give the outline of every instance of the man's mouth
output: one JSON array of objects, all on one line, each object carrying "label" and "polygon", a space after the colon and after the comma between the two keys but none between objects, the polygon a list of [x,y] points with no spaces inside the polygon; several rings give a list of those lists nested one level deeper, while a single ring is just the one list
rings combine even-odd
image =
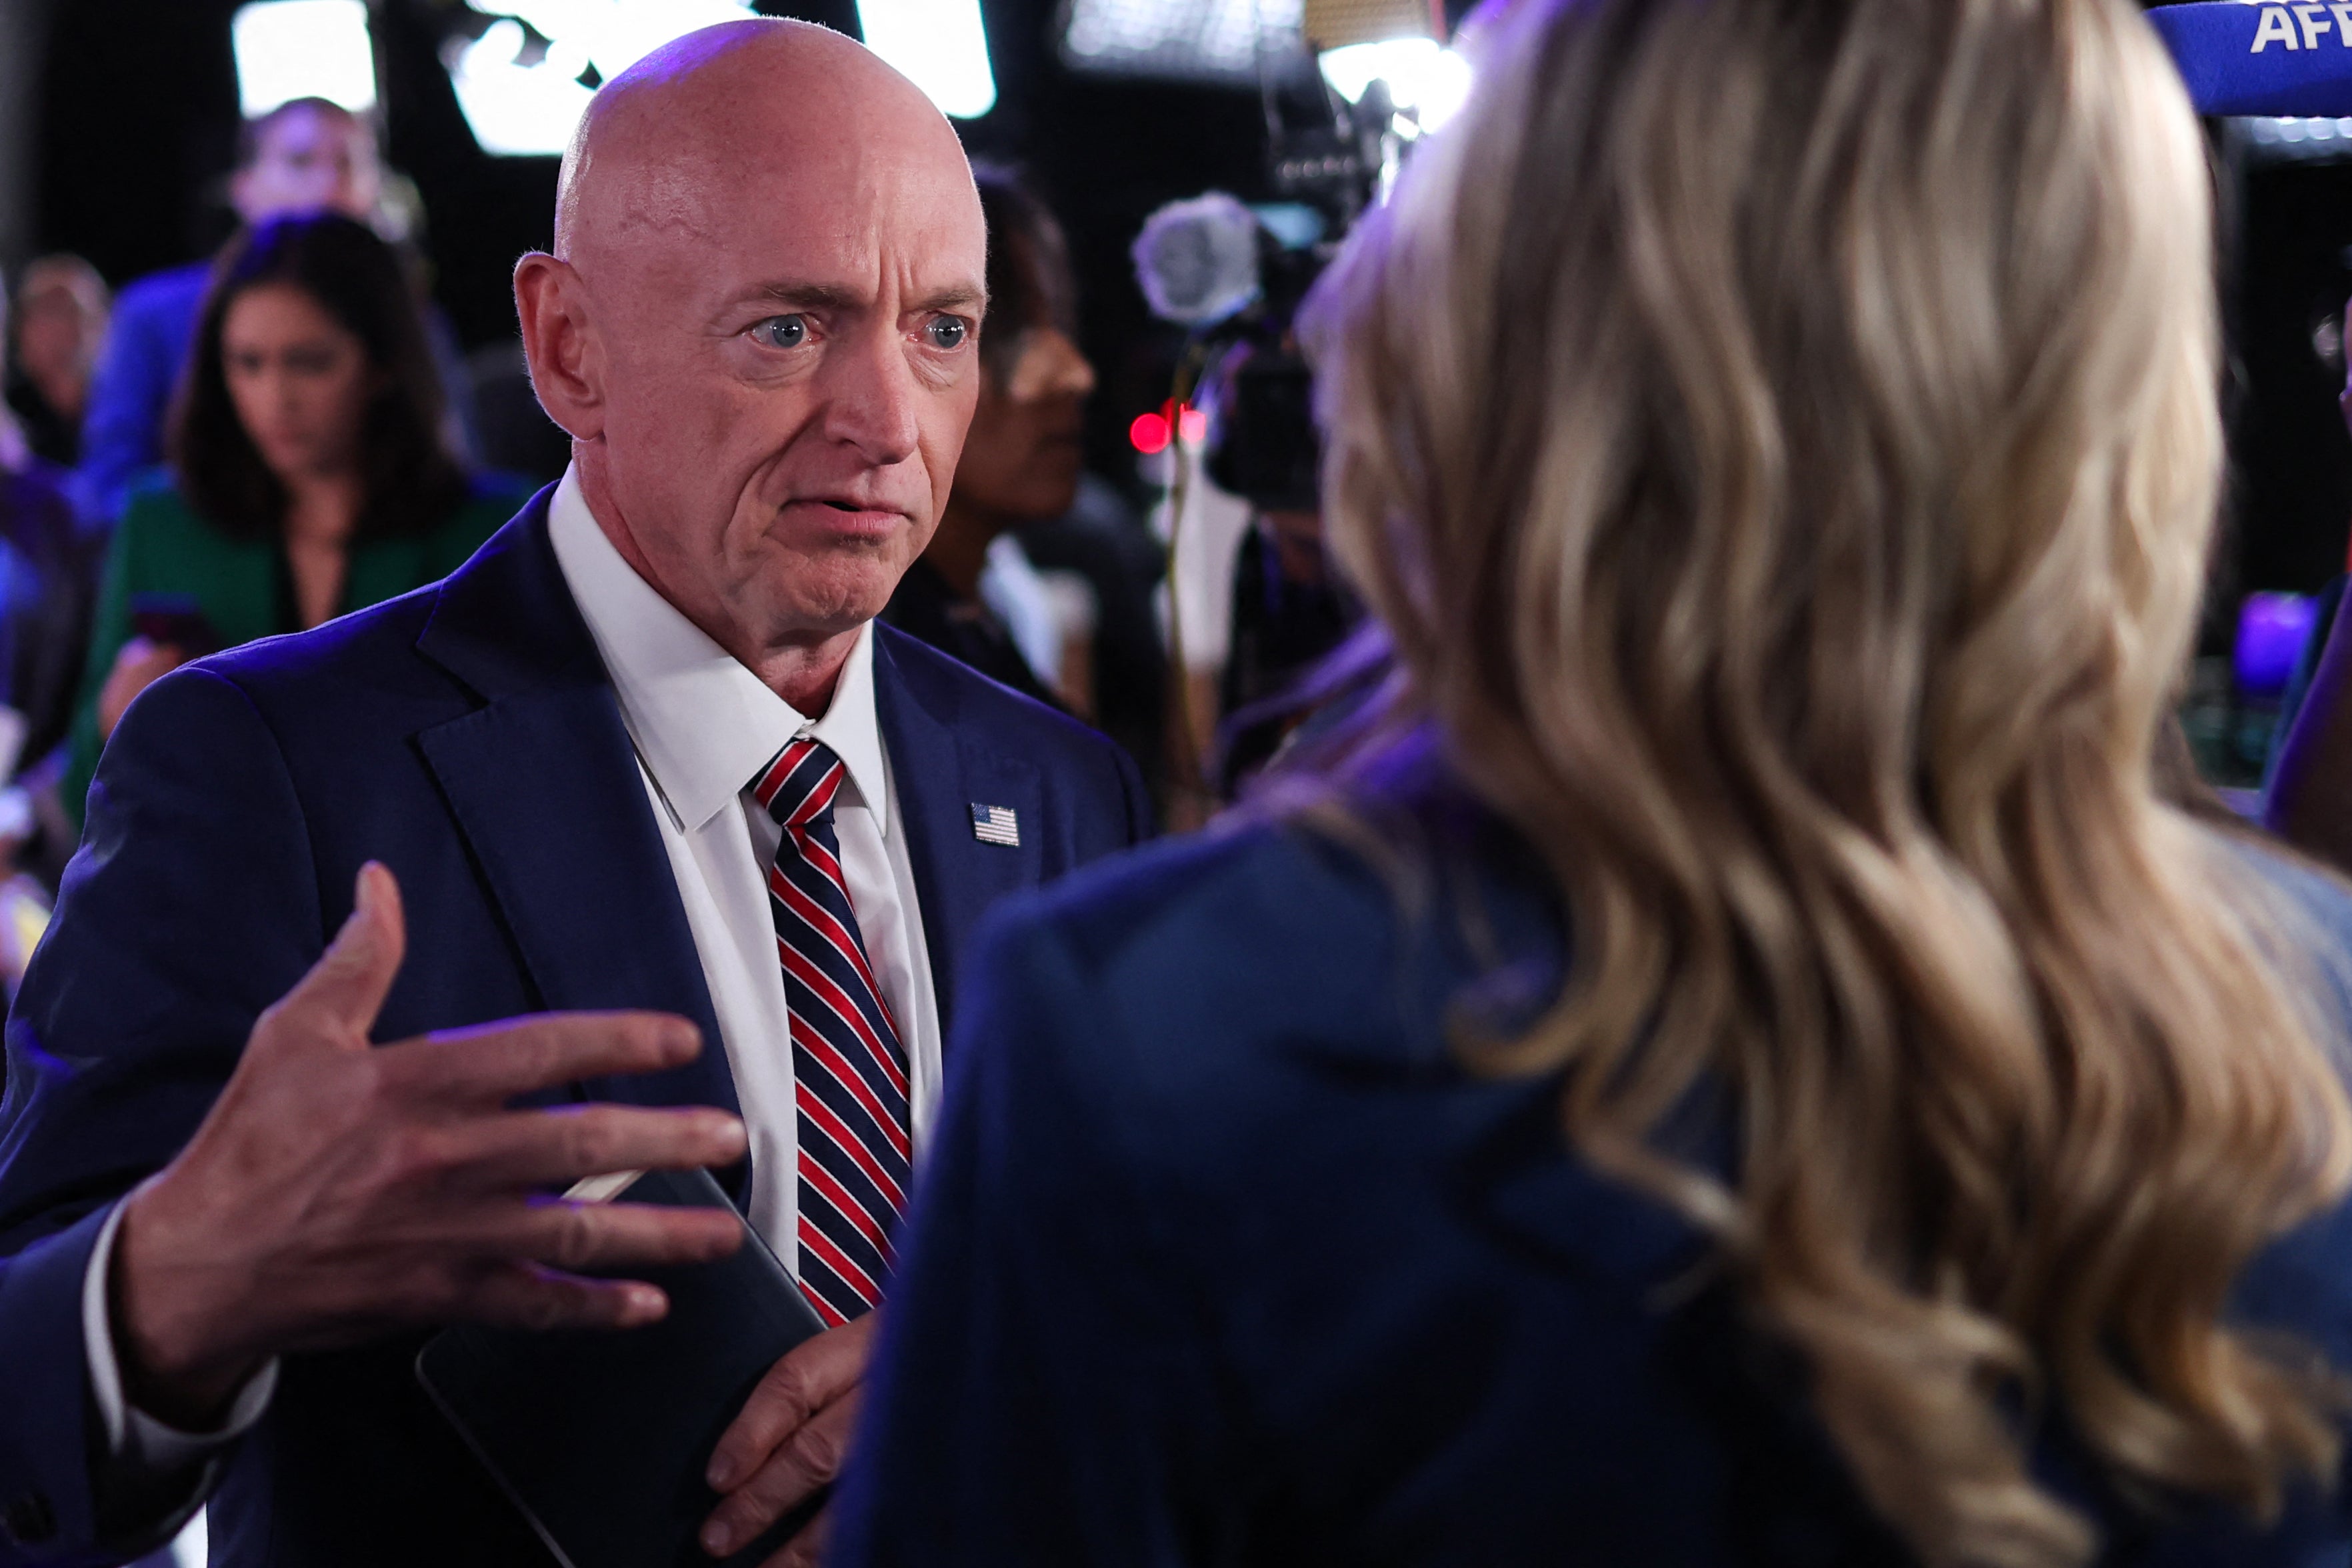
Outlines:
[{"label": "man's mouth", "polygon": [[863,503],[856,500],[835,496],[810,496],[785,502],[782,511],[786,516],[797,512],[803,527],[813,526],[824,532],[838,532],[850,537],[879,539],[892,534],[907,521],[907,514],[900,509],[879,503]]}]

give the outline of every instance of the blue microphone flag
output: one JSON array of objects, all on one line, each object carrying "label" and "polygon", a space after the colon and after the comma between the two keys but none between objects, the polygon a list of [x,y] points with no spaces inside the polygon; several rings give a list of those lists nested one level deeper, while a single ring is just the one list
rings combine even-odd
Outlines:
[{"label": "blue microphone flag", "polygon": [[2241,0],[2158,6],[2146,14],[2175,58],[2198,112],[2212,116],[2352,117],[2352,4],[2247,4]]}]

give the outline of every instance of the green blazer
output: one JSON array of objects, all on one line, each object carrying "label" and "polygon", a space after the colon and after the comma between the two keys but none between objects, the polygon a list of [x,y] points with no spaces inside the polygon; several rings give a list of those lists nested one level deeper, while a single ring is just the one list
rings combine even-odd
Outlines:
[{"label": "green blazer", "polygon": [[[60,795],[78,826],[101,746],[97,721],[97,699],[121,648],[134,635],[131,601],[143,594],[192,595],[226,647],[302,628],[284,622],[283,554],[274,541],[233,539],[196,513],[165,478],[133,491],[111,541],[97,604],[89,661],[70,738],[70,756]],[[364,608],[437,580],[455,569],[529,500],[530,488],[503,476],[477,477],[467,498],[439,528],[427,533],[364,542],[352,551],[339,615]]]}]

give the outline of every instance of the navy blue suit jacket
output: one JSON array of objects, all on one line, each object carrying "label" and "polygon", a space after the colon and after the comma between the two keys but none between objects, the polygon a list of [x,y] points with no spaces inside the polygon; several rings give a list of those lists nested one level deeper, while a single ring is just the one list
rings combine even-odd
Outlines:
[{"label": "navy blue suit jacket", "polygon": [[[643,1103],[737,1105],[698,957],[608,678],[551,552],[542,494],[448,580],[301,636],[251,645],[174,673],[142,696],[113,737],[92,790],[85,841],[10,1024],[0,1141],[0,1513],[32,1562],[82,1562],[93,1552],[92,1428],[79,1311],[81,1274],[107,1208],[183,1146],[232,1069],[256,1016],[299,979],[348,914],[358,868],[373,858],[398,875],[408,909],[408,957],[379,1021],[383,1040],[544,1009],[656,1008],[694,1019],[710,1045],[696,1063],[660,1076],[581,1084],[581,1095]],[[1103,738],[887,629],[877,628],[875,685],[944,1023],[954,1016],[968,933],[987,904],[1146,836],[1149,804],[1131,763]],[[214,1562],[243,1565],[529,1563],[547,1559],[415,1389],[409,1341],[287,1361],[272,1411],[235,1452],[211,1506]],[[1015,809],[1017,848],[976,840],[971,803]]]},{"label": "navy blue suit jacket", "polygon": [[[1449,1009],[1473,999],[1502,1018],[1550,994],[1566,956],[1560,922],[1524,850],[1496,837],[1454,859],[1477,876],[1478,920],[1438,885],[1417,911],[1364,862],[1293,830],[1258,828],[1131,856],[1002,908],[972,963],[942,1127],[917,1198],[854,1461],[837,1502],[833,1568],[1176,1568],[1180,1565],[1850,1568],[1909,1561],[1866,1510],[1806,1409],[1795,1368],[1743,1332],[1728,1292],[1692,1271],[1704,1245],[1678,1218],[1576,1160],[1559,1131],[1556,1080],[1476,1077],[1448,1048]],[[2116,1506],[2054,1434],[2036,1451],[2041,1474],[2102,1520],[2111,1563],[2201,1568],[2352,1563],[2351,1497],[2298,1498],[2268,1533],[2197,1506],[2158,1530]],[[2241,1281],[2238,1311],[2294,1331],[2352,1370],[2352,1212],[2335,1211],[2280,1244]],[[2352,966],[2352,903],[2330,883],[2264,860],[2317,915],[2336,972]],[[1696,1108],[1675,1134],[1692,1158],[1727,1168],[1726,1120]]]}]

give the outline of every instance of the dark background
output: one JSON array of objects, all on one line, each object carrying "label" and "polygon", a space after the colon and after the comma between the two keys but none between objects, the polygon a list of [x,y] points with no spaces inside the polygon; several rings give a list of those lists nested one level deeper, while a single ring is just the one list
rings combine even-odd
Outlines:
[{"label": "dark background", "polygon": [[2311,591],[2345,567],[2352,519],[2352,445],[2336,403],[2345,378],[2340,360],[2324,359],[2314,340],[2336,330],[2352,287],[2347,247],[2352,246],[2352,161],[2254,163],[2242,157],[2222,164],[2235,178],[2225,179],[2224,296],[2231,342],[2231,539],[2223,562],[2234,564],[2237,588]]}]

